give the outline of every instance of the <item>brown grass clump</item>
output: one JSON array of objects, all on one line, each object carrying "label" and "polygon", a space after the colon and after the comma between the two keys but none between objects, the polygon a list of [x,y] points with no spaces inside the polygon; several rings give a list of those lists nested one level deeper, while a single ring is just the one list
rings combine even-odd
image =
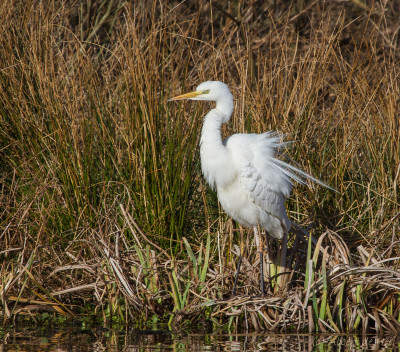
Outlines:
[{"label": "brown grass clump", "polygon": [[[334,2],[300,1],[293,4],[284,1],[198,2],[139,1],[133,2],[96,0],[88,3],[27,0],[1,2],[0,75],[0,296],[2,321],[7,322],[27,314],[38,320],[42,311],[68,317],[97,316],[104,322],[168,322],[172,328],[190,323],[238,330],[257,330],[398,333],[400,316],[398,263],[400,223],[399,198],[400,151],[399,98],[399,2]],[[318,187],[297,187],[287,205],[292,220],[311,231],[311,235],[295,226],[289,240],[288,273],[279,278],[272,263],[265,263],[268,296],[258,299],[258,258],[247,230],[236,227],[219,209],[215,194],[207,188],[200,173],[197,147],[204,108],[194,104],[167,104],[166,99],[209,79],[226,81],[233,90],[236,106],[231,123],[224,127],[223,134],[280,130],[296,141],[287,152],[302,168],[337,189],[337,193]],[[230,298],[241,237],[247,239],[238,297]],[[270,240],[271,259],[280,245]]]}]

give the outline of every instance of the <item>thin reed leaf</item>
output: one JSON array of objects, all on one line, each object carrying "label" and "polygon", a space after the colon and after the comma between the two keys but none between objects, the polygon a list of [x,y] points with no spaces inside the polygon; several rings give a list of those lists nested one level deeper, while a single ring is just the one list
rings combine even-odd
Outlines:
[{"label": "thin reed leaf", "polygon": [[201,273],[200,278],[200,282],[204,284],[206,280],[207,272],[209,268],[210,252],[211,241],[210,238],[210,233],[208,233],[207,238],[206,247],[206,251],[204,259],[204,264]]},{"label": "thin reed leaf", "polygon": [[182,298],[180,294],[179,283],[176,275],[174,269],[171,270],[170,281],[172,291],[171,295],[172,295],[174,302],[174,311],[179,310],[181,310],[183,307],[182,302]]},{"label": "thin reed leaf", "polygon": [[198,262],[192,250],[190,245],[185,237],[182,238],[182,239],[185,245],[185,246],[188,256],[192,263],[194,269],[193,271],[195,275],[195,279],[198,279],[197,274],[198,276],[198,269],[197,271],[198,266]]},{"label": "thin reed leaf", "polygon": [[327,309],[328,299],[328,282],[326,268],[327,253],[327,248],[325,248],[325,249],[322,260],[322,280],[323,278],[322,294],[320,303],[319,318],[320,319],[324,321],[326,317],[326,312],[329,307]]}]

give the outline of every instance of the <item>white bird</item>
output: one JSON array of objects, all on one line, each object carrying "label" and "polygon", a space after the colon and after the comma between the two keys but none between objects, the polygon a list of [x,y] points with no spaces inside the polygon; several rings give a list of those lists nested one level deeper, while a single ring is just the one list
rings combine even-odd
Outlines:
[{"label": "white bird", "polygon": [[[287,233],[291,226],[285,207],[285,201],[290,195],[292,188],[292,179],[303,184],[309,179],[325,186],[323,183],[295,167],[276,158],[277,150],[287,144],[274,132],[268,132],[260,134],[250,133],[243,133],[235,134],[223,141],[221,134],[221,125],[230,120],[234,107],[233,97],[227,85],[218,81],[207,81],[200,84],[195,91],[168,99],[172,101],[186,99],[195,100],[214,101],[217,105],[205,115],[202,130],[200,144],[200,150],[202,173],[211,187],[216,189],[219,201],[224,211],[240,224],[254,229],[256,243],[260,254],[261,276],[261,292],[264,293],[263,282],[263,249],[258,232],[259,226],[274,238],[287,240]],[[241,261],[240,257],[232,295],[235,293],[238,273]]]}]

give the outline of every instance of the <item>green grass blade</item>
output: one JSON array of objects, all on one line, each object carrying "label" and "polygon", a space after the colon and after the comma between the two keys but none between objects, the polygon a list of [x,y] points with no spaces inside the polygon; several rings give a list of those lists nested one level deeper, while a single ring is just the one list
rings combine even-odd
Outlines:
[{"label": "green grass blade", "polygon": [[181,310],[182,308],[182,298],[180,294],[179,283],[174,269],[172,269],[170,279],[170,284],[172,291],[172,296],[175,304],[174,311],[177,310]]},{"label": "green grass blade", "polygon": [[190,292],[189,290],[191,286],[191,281],[187,282],[185,290],[182,296],[181,303],[181,309],[183,309],[185,308],[188,301],[189,292]]},{"label": "green grass blade", "polygon": [[347,280],[345,278],[344,280],[337,295],[337,302],[336,300],[337,308],[337,312],[336,317],[337,315],[336,321],[338,321],[339,326],[342,330],[343,328],[343,308],[344,298],[344,294],[346,283]]},{"label": "green grass blade", "polygon": [[189,258],[192,263],[194,269],[193,271],[196,276],[196,279],[198,279],[197,275],[198,275],[197,271],[197,267],[198,265],[197,260],[192,250],[190,245],[185,237],[182,238],[185,245],[186,250]]},{"label": "green grass blade", "polygon": [[323,256],[322,265],[322,272],[323,284],[323,288],[320,306],[319,317],[321,320],[325,320],[326,315],[326,311],[328,294],[328,284],[327,279],[326,264],[327,252],[326,249]]},{"label": "green grass blade", "polygon": [[204,264],[202,270],[200,278],[200,282],[203,283],[205,282],[208,269],[209,262],[210,256],[210,233],[208,233],[206,247],[206,251],[204,260]]}]

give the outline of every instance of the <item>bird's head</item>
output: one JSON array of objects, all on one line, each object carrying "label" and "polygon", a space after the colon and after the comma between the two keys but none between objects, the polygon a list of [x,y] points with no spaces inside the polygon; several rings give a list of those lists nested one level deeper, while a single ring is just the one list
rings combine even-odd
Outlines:
[{"label": "bird's head", "polygon": [[231,92],[226,84],[218,81],[207,81],[202,83],[197,87],[195,91],[174,97],[168,100],[171,101],[187,99],[194,100],[213,101],[217,102],[221,100],[228,99],[233,99]]}]

